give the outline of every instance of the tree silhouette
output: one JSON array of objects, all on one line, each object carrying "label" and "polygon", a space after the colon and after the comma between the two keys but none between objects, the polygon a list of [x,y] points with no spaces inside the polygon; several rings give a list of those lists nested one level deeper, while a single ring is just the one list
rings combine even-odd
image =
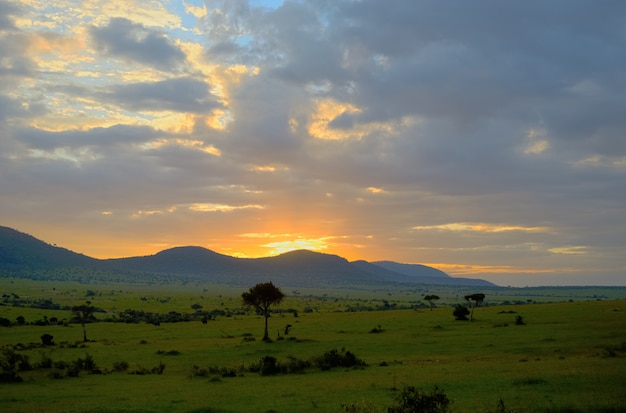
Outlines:
[{"label": "tree silhouette", "polygon": [[457,304],[454,308],[453,313],[453,315],[457,321],[463,321],[468,320],[466,315],[470,314],[470,312],[467,308],[467,307],[461,304]]},{"label": "tree silhouette", "polygon": [[427,295],[423,298],[430,303],[430,309],[432,312],[433,307],[435,306],[434,301],[438,300],[441,298],[438,296],[433,294],[431,295]]},{"label": "tree silhouette", "polygon": [[73,314],[75,319],[81,324],[83,331],[83,341],[86,342],[88,341],[87,337],[86,328],[85,324],[96,320],[94,315],[95,307],[88,304],[82,304],[84,305],[73,306],[71,310]]},{"label": "tree silhouette", "polygon": [[475,293],[477,294],[472,294],[464,296],[465,300],[470,301],[472,302],[470,316],[470,321],[474,320],[473,319],[473,316],[474,308],[479,305],[483,302],[485,298],[485,294],[481,293]]},{"label": "tree silhouette", "polygon": [[284,295],[280,289],[274,286],[272,282],[271,282],[257,284],[249,289],[249,291],[242,294],[243,301],[245,305],[255,307],[258,312],[264,316],[265,322],[264,336],[263,341],[269,341],[268,326],[268,319],[270,315],[270,306],[274,304],[278,304],[283,300]]}]

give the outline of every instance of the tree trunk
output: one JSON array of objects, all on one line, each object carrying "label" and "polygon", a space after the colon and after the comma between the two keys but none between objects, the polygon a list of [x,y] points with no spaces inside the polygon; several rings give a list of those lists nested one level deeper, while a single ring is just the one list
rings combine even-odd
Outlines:
[{"label": "tree trunk", "polygon": [[83,332],[84,338],[83,336],[84,342],[85,342],[89,341],[87,339],[86,327],[84,323],[80,324],[82,325]]},{"label": "tree trunk", "polygon": [[268,322],[269,314],[266,312],[264,316],[265,318],[265,325],[263,341],[269,341],[268,326]]}]

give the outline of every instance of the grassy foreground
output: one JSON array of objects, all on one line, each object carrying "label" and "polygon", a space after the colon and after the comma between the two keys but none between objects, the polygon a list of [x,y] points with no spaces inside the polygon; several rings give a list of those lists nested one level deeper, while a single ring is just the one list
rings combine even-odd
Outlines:
[{"label": "grassy foreground", "polygon": [[[436,384],[452,401],[450,412],[626,412],[626,300],[611,300],[477,307],[473,322],[454,321],[451,307],[430,309],[347,312],[332,309],[354,304],[354,299],[347,297],[321,301],[312,312],[287,313],[270,318],[271,337],[280,338],[270,343],[261,342],[263,319],[252,314],[220,317],[203,324],[198,321],[154,325],[98,322],[86,325],[90,341],[83,344],[80,324],[0,327],[0,347],[28,356],[32,366],[51,360],[55,362],[91,358],[102,374],[79,373],[77,377],[67,377],[59,368],[37,368],[19,373],[24,382],[0,384],[0,412],[176,412],[187,413],[232,412],[386,412],[405,384],[431,391]],[[367,363],[366,367],[350,368],[340,367],[325,371],[312,367],[299,374],[262,375],[249,369],[267,355],[286,365],[291,360],[310,360],[334,349],[347,350]],[[97,295],[93,303],[106,308],[143,305],[149,309],[186,308],[197,300],[197,292],[178,291],[164,304],[155,305],[150,299],[134,300],[145,292],[130,293],[123,303],[109,302]],[[0,316],[13,320],[19,313],[28,319],[43,315],[70,318],[70,313],[0,306]],[[241,306],[236,292],[203,293],[204,305]],[[281,307],[307,308],[317,299],[291,296]],[[55,346],[40,346],[42,333],[54,336]],[[521,315],[526,325],[515,325],[515,318]],[[291,323],[291,332],[285,337],[283,327]],[[125,363],[129,368],[114,370]],[[160,375],[153,372],[164,365]]]}]

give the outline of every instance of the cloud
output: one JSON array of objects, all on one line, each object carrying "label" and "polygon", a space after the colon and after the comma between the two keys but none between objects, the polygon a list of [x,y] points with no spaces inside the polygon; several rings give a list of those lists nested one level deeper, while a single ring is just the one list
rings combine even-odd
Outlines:
[{"label": "cloud", "polygon": [[125,18],[116,17],[110,20],[107,26],[99,27],[91,27],[90,32],[96,48],[101,52],[114,57],[119,57],[125,60],[132,61],[164,70],[173,71],[185,61],[186,57],[183,51],[169,40],[164,31],[151,29],[141,24],[135,23]]},{"label": "cloud", "polygon": [[[556,282],[588,274],[614,281],[625,269],[623,209],[626,187],[625,55],[626,2],[606,1],[601,6],[586,0],[529,1],[521,3],[478,1],[318,1],[280,2],[271,7],[240,0],[182,4],[167,2],[133,3],[132,14],[124,18],[122,2],[95,3],[94,10],[77,7],[62,14],[41,6],[17,9],[1,1],[0,37],[0,214],[21,230],[36,229],[42,220],[64,223],[54,233],[61,239],[70,228],[87,228],[94,234],[106,234],[111,244],[148,254],[153,245],[197,244],[245,256],[260,255],[272,247],[290,249],[299,241],[323,240],[308,245],[355,259],[392,259],[403,262],[430,262],[485,277],[541,281],[538,274]],[[265,248],[254,237],[237,234],[268,234]]]},{"label": "cloud", "polygon": [[145,82],[113,85],[103,94],[103,98],[124,108],[134,111],[170,111],[190,113],[206,113],[215,108],[222,106],[210,92],[210,86],[203,81],[189,78],[177,78],[151,82]]},{"label": "cloud", "polygon": [[12,19],[11,16],[18,14],[19,10],[18,6],[13,3],[4,0],[0,0],[0,30],[10,30],[16,28]]}]

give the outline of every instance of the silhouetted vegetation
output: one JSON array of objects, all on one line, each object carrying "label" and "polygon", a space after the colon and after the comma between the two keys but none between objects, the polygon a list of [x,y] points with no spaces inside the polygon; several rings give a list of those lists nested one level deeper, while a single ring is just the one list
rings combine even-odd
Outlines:
[{"label": "silhouetted vegetation", "polygon": [[435,303],[433,303],[441,298],[437,295],[433,294],[428,294],[430,295],[425,295],[424,300],[428,301],[430,305],[431,309],[431,312],[434,307],[435,307]]},{"label": "silhouetted vegetation", "polygon": [[27,357],[10,349],[2,349],[0,361],[0,383],[20,382],[23,380],[18,373],[24,371],[30,370],[31,366]]},{"label": "silhouetted vegetation", "polygon": [[435,386],[432,392],[428,393],[413,386],[406,386],[396,398],[396,404],[388,409],[388,413],[446,413],[450,404],[450,400],[444,391]]},{"label": "silhouetted vegetation", "polygon": [[472,321],[473,319],[474,308],[479,305],[483,302],[485,298],[485,294],[481,293],[474,293],[476,294],[471,294],[464,296],[465,300],[469,301],[473,304],[471,306],[470,319],[468,320]]},{"label": "silhouetted vegetation", "polygon": [[96,308],[88,304],[73,306],[71,310],[75,320],[80,323],[83,330],[83,341],[88,342],[86,328],[86,323],[89,323],[95,320],[94,312]]},{"label": "silhouetted vegetation", "polygon": [[271,281],[266,283],[260,283],[249,289],[249,291],[242,294],[243,303],[248,306],[252,306],[264,317],[265,323],[263,341],[270,341],[268,330],[268,319],[270,316],[270,307],[275,304],[279,304],[283,300],[284,296],[280,288],[274,286]]},{"label": "silhouetted vegetation", "polygon": [[461,304],[456,304],[453,311],[453,315],[455,318],[455,320],[463,321],[467,321],[468,320],[467,316],[471,313],[470,312],[467,307]]},{"label": "silhouetted vegetation", "polygon": [[53,336],[49,334],[45,333],[47,334],[44,334],[40,337],[42,342],[42,345],[47,346],[49,346],[54,345],[53,338]]}]

